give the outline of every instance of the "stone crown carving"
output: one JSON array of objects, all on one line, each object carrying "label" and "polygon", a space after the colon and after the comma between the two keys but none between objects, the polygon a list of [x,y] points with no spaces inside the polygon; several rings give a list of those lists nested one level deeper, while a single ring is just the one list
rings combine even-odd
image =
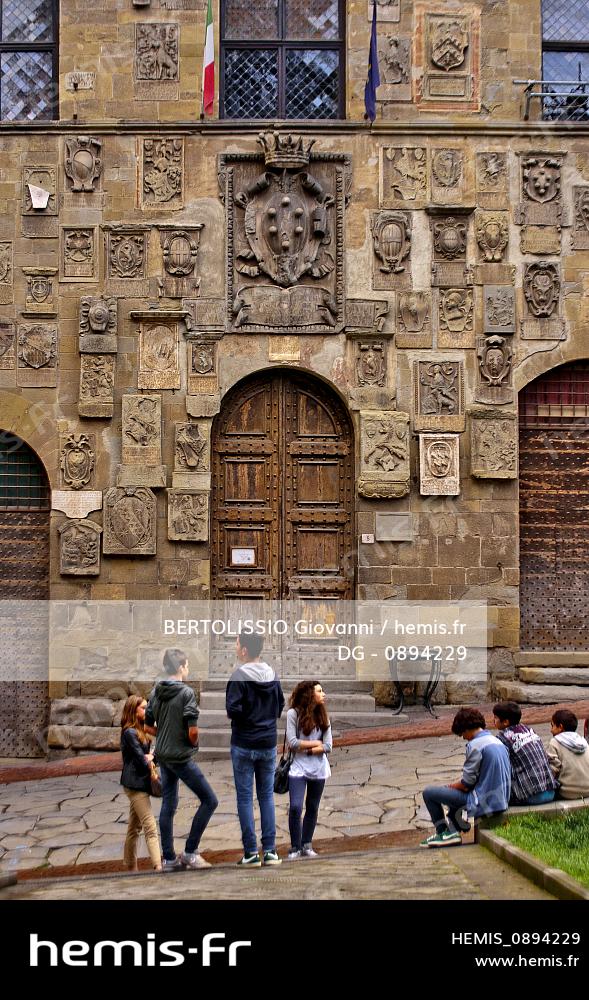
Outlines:
[{"label": "stone crown carving", "polygon": [[311,147],[315,144],[315,139],[307,139],[300,135],[284,134],[275,131],[270,132],[260,132],[257,140],[263,149],[266,166],[281,169],[299,169],[309,164]]}]

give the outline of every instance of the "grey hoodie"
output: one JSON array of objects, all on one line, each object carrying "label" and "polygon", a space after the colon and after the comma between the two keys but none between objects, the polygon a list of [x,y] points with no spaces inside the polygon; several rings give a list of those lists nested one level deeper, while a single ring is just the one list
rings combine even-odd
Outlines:
[{"label": "grey hoodie", "polygon": [[550,740],[547,750],[547,754],[552,772],[559,782],[558,796],[566,799],[589,798],[589,743],[576,732],[564,732],[555,736]]}]

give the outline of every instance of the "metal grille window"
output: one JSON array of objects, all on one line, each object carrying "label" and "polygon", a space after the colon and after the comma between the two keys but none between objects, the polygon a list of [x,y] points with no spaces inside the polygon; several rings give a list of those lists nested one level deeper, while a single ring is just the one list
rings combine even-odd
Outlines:
[{"label": "metal grille window", "polygon": [[37,120],[50,120],[57,117],[58,52],[57,47],[58,15],[58,0],[0,0],[0,121]]},{"label": "metal grille window", "polygon": [[344,117],[344,40],[345,0],[222,0],[221,115],[226,118],[253,119],[335,119]]},{"label": "metal grille window", "polygon": [[543,81],[555,85],[548,90],[553,90],[556,96],[545,98],[543,102],[543,118],[550,120],[589,120],[589,3],[585,0],[542,0],[543,51]]},{"label": "metal grille window", "polygon": [[19,437],[0,431],[0,510],[40,511],[50,509],[50,489],[46,473],[37,455]]},{"label": "metal grille window", "polygon": [[557,368],[530,383],[519,396],[519,419],[521,427],[563,426],[585,424],[589,424],[589,362],[578,362]]}]

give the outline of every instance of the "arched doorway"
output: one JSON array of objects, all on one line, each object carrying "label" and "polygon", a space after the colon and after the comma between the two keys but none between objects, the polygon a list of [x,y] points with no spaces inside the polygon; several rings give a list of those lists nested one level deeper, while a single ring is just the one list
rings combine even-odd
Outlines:
[{"label": "arched doorway", "polygon": [[[21,439],[6,432],[0,432],[0,750],[0,757],[36,757],[45,755],[44,739],[48,720],[47,646],[48,638],[49,551],[50,487],[45,469],[35,452]],[[22,602],[41,602],[37,607]]]},{"label": "arched doorway", "polygon": [[213,427],[212,454],[212,593],[214,598],[255,597],[276,600],[284,598],[351,599],[354,595],[354,536],[353,525],[354,466],[353,432],[350,420],[342,401],[324,383],[305,373],[276,369],[247,378],[228,393]]},{"label": "arched doorway", "polygon": [[521,649],[526,650],[564,651],[589,650],[589,360],[567,364],[552,370],[529,383],[519,394],[520,482],[520,571]]}]

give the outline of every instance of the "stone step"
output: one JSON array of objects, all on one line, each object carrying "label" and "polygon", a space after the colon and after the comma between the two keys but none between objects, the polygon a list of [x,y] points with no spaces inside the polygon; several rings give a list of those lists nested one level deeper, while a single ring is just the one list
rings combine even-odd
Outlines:
[{"label": "stone step", "polygon": [[519,667],[550,667],[573,666],[578,667],[589,666],[589,651],[551,651],[540,650],[536,651],[527,651],[515,652],[513,656],[515,665]]},{"label": "stone step", "polygon": [[[333,730],[339,730],[353,728],[362,728],[386,725],[387,713],[377,713],[373,711],[347,711],[329,712]],[[212,730],[222,730],[230,731],[231,723],[224,710],[206,710],[199,715],[198,722],[199,730],[205,731]],[[278,728],[283,730],[286,723],[284,715],[278,722]]]},{"label": "stone step", "polygon": [[535,684],[528,684],[516,681],[508,682],[498,682],[497,687],[498,698],[502,700],[512,700],[519,703],[544,704],[552,704],[588,700],[589,692],[586,687],[573,685]]},{"label": "stone step", "polygon": [[521,667],[519,670],[519,678],[527,684],[540,684],[589,685],[589,665],[585,667]]},{"label": "stone step", "polygon": [[[373,696],[366,693],[345,692],[347,693],[331,693],[328,698],[328,709],[331,714],[340,711],[351,711],[374,712],[376,704]],[[201,712],[210,711],[225,711],[225,691],[206,691],[201,692],[200,703]]]}]

